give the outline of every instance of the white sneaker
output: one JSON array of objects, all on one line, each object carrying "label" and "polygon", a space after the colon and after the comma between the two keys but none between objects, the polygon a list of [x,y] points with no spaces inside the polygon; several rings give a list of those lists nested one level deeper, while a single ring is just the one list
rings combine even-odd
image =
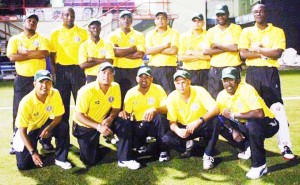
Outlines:
[{"label": "white sneaker", "polygon": [[251,156],[251,151],[249,146],[245,151],[239,153],[238,156],[239,159],[248,160]]},{"label": "white sneaker", "polygon": [[140,163],[136,162],[138,161],[132,160],[128,160],[130,161],[118,161],[118,166],[121,167],[126,167],[132,170],[135,170],[140,168],[141,167]]},{"label": "white sneaker", "polygon": [[246,177],[252,179],[256,179],[260,178],[260,177],[268,172],[266,164],[263,165],[259,167],[252,167],[248,172],[246,175]]},{"label": "white sneaker", "polygon": [[170,160],[170,156],[169,156],[168,152],[161,152],[159,158],[159,162],[169,161]]},{"label": "white sneaker", "polygon": [[295,156],[292,152],[290,148],[288,146],[284,146],[284,151],[283,149],[282,154],[285,160],[291,160],[295,158]]},{"label": "white sneaker", "polygon": [[66,170],[69,169],[73,168],[72,167],[71,163],[70,163],[67,161],[63,162],[55,159],[55,163],[56,165],[61,167],[62,168]]},{"label": "white sneaker", "polygon": [[204,170],[208,170],[214,167],[213,161],[214,163],[214,158],[210,156],[209,156],[204,153],[203,158],[203,168]]}]

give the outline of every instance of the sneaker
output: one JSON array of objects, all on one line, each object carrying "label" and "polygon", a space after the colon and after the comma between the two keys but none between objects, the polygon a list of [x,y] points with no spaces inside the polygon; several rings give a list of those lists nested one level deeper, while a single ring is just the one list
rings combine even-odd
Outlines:
[{"label": "sneaker", "polygon": [[294,154],[292,152],[288,146],[284,146],[284,152],[283,150],[282,154],[285,160],[291,160],[295,158]]},{"label": "sneaker", "polygon": [[47,152],[54,152],[54,148],[52,144],[50,143],[51,144],[44,143],[42,144],[41,144],[43,149]]},{"label": "sneaker", "polygon": [[16,153],[15,149],[12,147],[11,147],[9,152],[11,156],[12,155],[15,155]]},{"label": "sneaker", "polygon": [[251,156],[251,151],[249,146],[245,151],[239,153],[238,156],[239,159],[248,160]]},{"label": "sneaker", "polygon": [[170,160],[170,156],[169,156],[168,152],[161,152],[159,158],[159,162],[169,161]]},{"label": "sneaker", "polygon": [[140,163],[136,162],[138,161],[132,160],[128,160],[130,161],[118,161],[118,166],[121,167],[126,167],[132,170],[135,170],[140,168],[141,167]]},{"label": "sneaker", "polygon": [[55,165],[59,166],[64,169],[67,170],[67,169],[71,169],[72,167],[71,163],[70,163],[67,161],[63,162],[55,159]]},{"label": "sneaker", "polygon": [[144,145],[140,147],[137,152],[140,154],[146,153],[148,151],[146,146]]},{"label": "sneaker", "polygon": [[146,143],[152,143],[156,142],[156,138],[154,137],[148,136],[146,139]]},{"label": "sneaker", "polygon": [[259,178],[268,172],[266,164],[263,165],[259,167],[252,167],[248,172],[246,175],[247,178],[252,179],[257,179]]},{"label": "sneaker", "polygon": [[214,158],[205,154],[203,156],[203,169],[206,170],[212,169],[214,166],[213,162],[214,164]]}]

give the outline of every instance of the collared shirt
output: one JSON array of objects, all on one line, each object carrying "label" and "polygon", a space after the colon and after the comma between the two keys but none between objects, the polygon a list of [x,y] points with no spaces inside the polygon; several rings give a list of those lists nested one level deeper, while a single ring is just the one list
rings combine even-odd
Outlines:
[{"label": "collared shirt", "polygon": [[[121,105],[121,96],[120,87],[118,83],[112,82],[108,90],[105,95],[103,92],[100,88],[98,81],[94,81],[82,87],[78,92],[75,111],[82,113],[96,122],[100,124],[105,119],[111,108],[120,109]],[[81,126],[88,127],[76,119],[75,114],[74,114],[73,118],[76,123]]]},{"label": "collared shirt", "polygon": [[[286,47],[286,40],[285,35],[283,30],[279,28],[274,26],[270,23],[269,23],[267,28],[263,30],[260,29],[255,25],[251,27],[244,28],[241,34],[239,44],[239,49],[249,49],[255,45],[262,45],[263,48],[282,49],[284,50]],[[250,59],[246,59],[246,65],[251,66],[260,66],[275,67],[279,67],[279,63],[278,63],[277,59],[265,58],[267,57],[262,57],[260,58]]]},{"label": "collared shirt", "polygon": [[[191,30],[187,32],[182,34],[180,37],[180,46],[178,54],[180,55],[186,53],[186,51],[191,50],[202,51],[204,47],[204,41],[206,33],[206,32],[204,29],[200,35],[197,35],[193,34],[192,30]],[[188,62],[183,62],[183,68],[189,70],[209,69],[210,67],[210,60],[198,60],[194,61]]]},{"label": "collared shirt", "polygon": [[[27,37],[24,33],[23,31],[19,34],[11,37],[9,40],[7,48],[7,56],[18,53],[18,49],[22,49],[21,48],[29,50],[45,50],[49,51],[49,42],[47,38],[37,33],[30,38]],[[30,77],[34,76],[37,71],[42,69],[46,69],[46,60],[44,59],[29,59],[31,60],[21,61],[22,62],[16,61],[15,64],[17,74],[23,76]]]},{"label": "collared shirt", "polygon": [[[221,30],[219,25],[217,25],[207,31],[206,43],[205,47],[210,48],[214,43],[225,44],[238,44],[240,34],[242,30],[240,26],[232,23],[225,30]],[[241,61],[238,50],[235,52],[224,52],[219,54],[213,55],[212,55],[210,63],[213,67],[237,66],[241,65]]]},{"label": "collared shirt", "polygon": [[124,110],[129,113],[132,113],[134,116],[136,121],[142,121],[145,111],[151,108],[160,108],[166,106],[166,101],[167,97],[166,93],[160,85],[154,84],[152,83],[147,93],[144,95],[137,89],[139,89],[139,85],[136,86],[130,89],[126,94],[124,102]]},{"label": "collared shirt", "polygon": [[[114,53],[113,48],[111,43],[105,41],[101,38],[97,43],[93,42],[89,37],[89,39],[82,43],[79,48],[79,64],[82,64],[86,62],[89,57],[100,58],[107,58],[113,59],[114,57]],[[99,65],[101,64],[99,64],[90,68],[86,68],[85,70],[85,74],[88,75],[98,76],[97,75],[97,74],[99,70]]]},{"label": "collared shirt", "polygon": [[[145,38],[146,40],[146,47],[151,47],[161,45],[167,43],[171,43],[171,46],[175,46],[179,49],[179,38],[180,36],[178,32],[168,26],[166,31],[162,34],[158,33],[156,29],[152,30],[147,33]],[[165,66],[176,66],[177,59],[177,55],[154,54],[156,55],[150,55],[149,60],[149,66],[154,66],[158,67]]]},{"label": "collared shirt", "polygon": [[61,96],[60,95],[59,91],[57,89],[51,88],[51,89],[45,103],[43,103],[39,100],[38,99],[36,95],[36,90],[34,89],[21,100],[19,107],[18,113],[16,119],[16,126],[19,128],[27,128],[27,132],[29,132],[37,129],[42,127],[46,122],[49,118],[54,118],[54,117],[63,115],[65,111]]},{"label": "collared shirt", "polygon": [[170,94],[169,95],[167,99],[167,108],[168,110],[167,119],[173,122],[178,122],[184,125],[186,125],[198,119],[203,116],[209,111],[213,110],[217,105],[216,101],[211,97],[211,96],[203,87],[199,86],[190,86],[190,97],[187,103],[181,97],[180,93],[176,90],[175,90]]},{"label": "collared shirt", "polygon": [[51,52],[56,52],[56,63],[63,65],[78,65],[78,51],[80,46],[84,41],[88,39],[88,34],[86,30],[76,25],[75,25],[70,29],[68,29],[62,26],[56,29],[51,33],[50,40]]},{"label": "collared shirt", "polygon": [[[136,46],[138,52],[139,51],[145,52],[145,41],[144,36],[141,32],[134,30],[131,26],[131,30],[130,32],[126,34],[119,28],[110,34],[109,39],[114,45],[116,44],[121,48],[125,48],[129,47]],[[136,68],[141,66],[143,61],[142,58],[136,59],[131,59],[123,57],[115,57],[114,64],[114,66],[121,68]]]},{"label": "collared shirt", "polygon": [[[263,100],[252,86],[246,83],[242,82],[241,82],[238,87],[234,95],[230,95],[225,89],[220,92],[217,97],[217,102],[221,112],[225,109],[227,109],[234,113],[244,113],[248,112],[252,110],[263,109],[265,116],[265,117],[274,118],[274,115],[269,108],[268,108]],[[240,120],[238,121],[244,122],[247,120]]]}]

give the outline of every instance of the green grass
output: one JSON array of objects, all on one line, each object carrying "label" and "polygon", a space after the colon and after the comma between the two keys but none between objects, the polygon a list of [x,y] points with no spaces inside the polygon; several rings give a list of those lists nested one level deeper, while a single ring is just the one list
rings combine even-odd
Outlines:
[{"label": "green grass", "polygon": [[[160,163],[156,160],[148,162],[145,167],[136,171],[121,168],[117,167],[115,146],[103,144],[110,149],[104,156],[99,164],[90,168],[86,168],[79,159],[79,151],[77,141],[71,135],[71,143],[74,145],[69,152],[69,159],[75,168],[66,171],[54,165],[50,165],[41,169],[37,169],[21,172],[17,169],[15,156],[8,155],[12,130],[12,110],[0,109],[1,114],[0,119],[0,141],[1,145],[0,150],[0,184],[102,184],[194,184],[294,184],[300,184],[300,175],[299,160],[288,162],[284,160],[279,153],[275,137],[266,140],[265,145],[267,152],[267,164],[271,172],[267,175],[258,180],[249,180],[244,177],[250,166],[250,161],[241,161],[236,158],[237,151],[222,140],[219,141],[216,148],[217,150],[215,158],[217,165],[214,169],[207,171],[202,170],[202,157],[194,157],[187,159],[180,159],[178,153],[172,151],[172,161],[165,163]],[[300,110],[300,100],[285,100],[285,105],[290,124],[290,128],[293,145],[293,151],[296,155],[300,155],[300,149],[299,145],[300,137],[300,121],[298,117]],[[300,89],[299,85],[300,79],[300,71],[282,71],[281,75],[282,89],[283,97],[293,97],[300,96]],[[0,107],[10,107],[12,104],[13,88],[12,90],[13,83],[0,81]],[[54,159],[53,154],[46,158],[51,163]]]}]

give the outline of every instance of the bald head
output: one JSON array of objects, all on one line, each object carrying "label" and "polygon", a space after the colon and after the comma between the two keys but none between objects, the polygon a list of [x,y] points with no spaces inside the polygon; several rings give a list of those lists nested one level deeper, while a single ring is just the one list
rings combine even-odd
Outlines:
[{"label": "bald head", "polygon": [[75,12],[73,8],[69,7],[65,7],[62,12],[62,14],[63,26],[69,29],[73,27],[74,25],[75,16]]}]

